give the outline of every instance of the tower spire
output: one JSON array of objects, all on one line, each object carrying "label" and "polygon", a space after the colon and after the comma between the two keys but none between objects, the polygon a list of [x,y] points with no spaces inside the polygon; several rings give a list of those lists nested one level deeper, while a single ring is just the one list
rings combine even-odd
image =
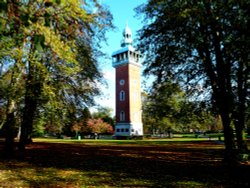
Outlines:
[{"label": "tower spire", "polygon": [[132,39],[132,32],[128,25],[128,23],[126,20],[126,25],[124,30],[123,33],[123,38],[121,42],[121,47],[125,47],[133,44],[131,43],[133,42]]}]

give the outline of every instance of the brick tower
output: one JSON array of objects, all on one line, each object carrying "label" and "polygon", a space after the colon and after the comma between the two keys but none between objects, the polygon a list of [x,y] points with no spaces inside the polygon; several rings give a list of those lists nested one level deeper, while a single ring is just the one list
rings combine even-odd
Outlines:
[{"label": "brick tower", "polygon": [[116,71],[116,118],[115,135],[118,139],[122,138],[133,137],[138,136],[139,137],[143,136],[142,113],[141,108],[141,95],[140,70],[141,66],[140,61],[140,56],[139,52],[135,51],[132,45],[132,33],[127,24],[123,32],[123,39],[121,43],[121,49],[120,49],[112,54],[112,64]]}]

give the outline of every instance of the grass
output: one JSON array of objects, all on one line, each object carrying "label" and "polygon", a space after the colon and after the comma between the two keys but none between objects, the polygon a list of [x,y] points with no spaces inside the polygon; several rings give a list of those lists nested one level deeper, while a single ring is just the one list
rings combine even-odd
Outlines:
[{"label": "grass", "polygon": [[136,140],[121,140],[109,139],[105,140],[99,139],[96,140],[92,139],[84,139],[80,140],[74,139],[65,139],[41,138],[37,138],[33,140],[36,142],[45,142],[64,143],[85,143],[85,144],[89,143],[93,143],[110,144],[110,143],[117,144],[157,144],[157,143],[160,144],[172,142],[188,142],[193,141],[191,142],[200,141],[207,141],[210,139],[205,137],[195,138],[194,136],[192,137],[180,137],[172,138],[158,139],[154,139]]},{"label": "grass", "polygon": [[[43,139],[35,139],[33,144],[29,145],[24,153],[16,152],[15,157],[10,160],[0,158],[0,187],[67,187],[71,188],[76,187],[167,187],[249,187],[249,182],[250,164],[246,163],[230,166],[222,163],[224,145],[214,141],[204,140],[191,140],[189,139],[185,141],[178,139],[146,140],[128,140],[124,141],[114,140],[79,140]],[[2,148],[2,144],[0,141],[0,152]]]}]

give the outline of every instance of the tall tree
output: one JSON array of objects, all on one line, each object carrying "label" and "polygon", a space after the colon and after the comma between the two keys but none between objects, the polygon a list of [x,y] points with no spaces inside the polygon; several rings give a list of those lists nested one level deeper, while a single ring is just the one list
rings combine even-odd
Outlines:
[{"label": "tall tree", "polygon": [[164,133],[169,127],[173,128],[175,120],[174,117],[176,113],[178,113],[180,107],[179,105],[183,97],[183,93],[181,92],[180,87],[176,84],[169,82],[165,82],[160,84],[156,83],[154,83],[151,89],[146,96],[144,92],[143,99],[143,120],[144,126],[151,126],[149,130],[153,133],[158,130],[159,132],[160,128]]},{"label": "tall tree", "polygon": [[169,81],[159,84],[153,84],[152,89],[148,93],[146,97],[144,94],[143,109],[143,119],[144,127],[151,131],[152,134],[157,130],[161,129],[165,132],[170,129],[173,131],[183,132],[187,132],[191,129],[202,130],[209,130],[209,125],[213,124],[214,119],[210,106],[203,101],[198,100],[181,90],[180,86],[176,83],[172,83]]},{"label": "tall tree", "polygon": [[144,64],[147,66],[145,73],[152,73],[158,77],[157,82],[163,82],[169,79],[188,84],[193,88],[198,84],[202,84],[204,90],[211,93],[211,98],[221,116],[223,124],[225,141],[225,159],[230,161],[235,159],[235,154],[234,137],[232,124],[233,122],[237,137],[237,148],[238,152],[244,152],[247,148],[242,138],[242,132],[245,127],[245,123],[246,109],[249,104],[249,98],[247,97],[249,90],[249,36],[248,32],[249,20],[249,8],[250,2],[245,0],[241,1],[230,0],[224,1],[190,0],[192,1],[182,0],[177,1],[171,0],[149,0],[148,3],[137,8],[138,13],[144,14],[145,20],[145,26],[141,29],[139,38],[140,40],[139,48],[146,56]]},{"label": "tall tree", "polygon": [[[96,62],[98,56],[101,55],[98,49],[99,45],[99,41],[105,39],[105,31],[111,27],[111,23],[112,17],[109,12],[96,1],[92,0],[86,2],[75,0],[70,1],[64,0],[59,1],[55,0],[40,0],[36,1],[18,0],[6,0],[1,3],[0,31],[1,45],[6,46],[0,53],[0,58],[10,57],[13,63],[13,67],[17,67],[23,76],[24,82],[23,110],[21,126],[21,135],[19,143],[19,148],[24,149],[25,145],[31,136],[34,120],[38,111],[49,110],[54,113],[59,109],[64,108],[70,104],[74,104],[78,106],[83,106],[92,100],[93,95],[98,94],[98,90],[95,85],[100,79]],[[13,45],[9,45],[7,41],[11,41]],[[52,105],[45,105],[50,103]]]}]

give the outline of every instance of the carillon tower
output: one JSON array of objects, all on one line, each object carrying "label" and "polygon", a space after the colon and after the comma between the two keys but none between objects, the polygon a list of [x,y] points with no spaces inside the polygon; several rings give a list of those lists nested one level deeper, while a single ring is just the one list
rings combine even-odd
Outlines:
[{"label": "carillon tower", "polygon": [[141,95],[140,70],[141,66],[140,59],[140,53],[135,50],[132,45],[132,33],[130,29],[127,24],[123,32],[123,38],[121,42],[121,49],[120,49],[112,54],[112,64],[116,71],[116,118],[115,135],[117,139],[137,136],[139,137],[143,136],[142,114],[141,101]]}]

